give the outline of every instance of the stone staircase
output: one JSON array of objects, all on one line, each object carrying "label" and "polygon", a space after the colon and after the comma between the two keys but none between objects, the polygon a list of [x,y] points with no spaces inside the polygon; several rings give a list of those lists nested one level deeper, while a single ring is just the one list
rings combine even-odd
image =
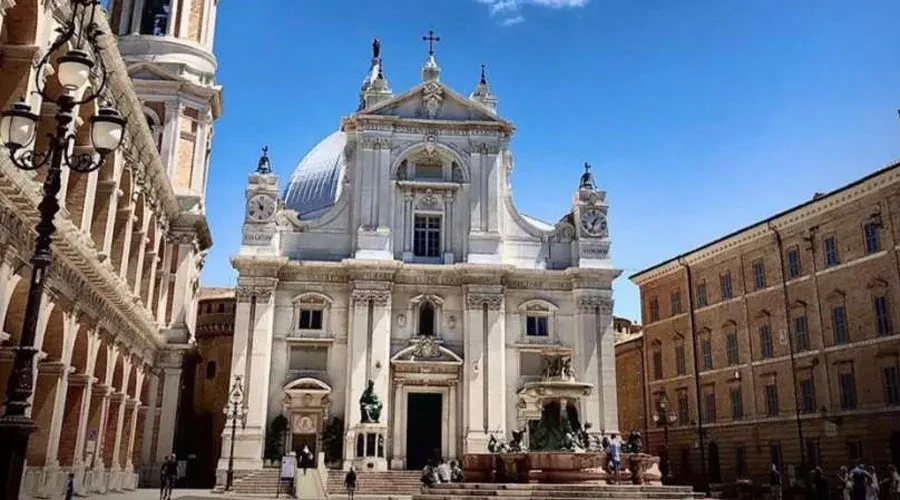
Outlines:
[{"label": "stone staircase", "polygon": [[594,499],[637,500],[691,500],[704,497],[702,493],[696,493],[688,486],[611,485],[603,484],[496,484],[474,483],[437,484],[434,488],[427,488],[412,496],[412,500],[519,500],[530,499],[553,500]]},{"label": "stone staircase", "polygon": [[[264,468],[258,471],[254,471],[235,479],[233,485],[232,489],[235,495],[249,495],[271,497],[276,497],[280,472],[279,468]],[[287,492],[287,485],[278,496],[283,497],[292,497],[294,492]]]},{"label": "stone staircase", "polygon": [[[401,496],[409,497],[421,492],[421,471],[412,471],[395,470],[391,471],[357,471],[357,487],[355,497],[395,497]],[[344,486],[344,478],[347,471],[335,470],[328,470],[327,495],[332,498],[342,498],[346,496],[346,490]]]}]

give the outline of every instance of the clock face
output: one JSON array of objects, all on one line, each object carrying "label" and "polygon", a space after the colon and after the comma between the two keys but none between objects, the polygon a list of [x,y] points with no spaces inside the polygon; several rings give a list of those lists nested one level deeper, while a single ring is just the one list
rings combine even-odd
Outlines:
[{"label": "clock face", "polygon": [[604,237],[608,235],[608,230],[606,216],[600,209],[590,208],[581,212],[581,226],[584,231],[591,236]]},{"label": "clock face", "polygon": [[265,221],[269,219],[275,214],[276,204],[274,199],[267,195],[260,194],[254,196],[248,201],[247,208],[247,214],[250,219],[256,221]]}]

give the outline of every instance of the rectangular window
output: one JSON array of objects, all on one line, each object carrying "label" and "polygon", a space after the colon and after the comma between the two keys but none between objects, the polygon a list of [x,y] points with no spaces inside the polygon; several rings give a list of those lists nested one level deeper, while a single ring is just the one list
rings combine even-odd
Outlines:
[{"label": "rectangular window", "polygon": [[732,282],[730,272],[726,272],[720,276],[720,282],[721,300],[724,301],[731,299],[733,296]]},{"label": "rectangular window", "polygon": [[659,380],[663,378],[663,372],[662,353],[659,351],[653,353],[653,365],[654,379]]},{"label": "rectangular window", "polygon": [[879,235],[880,224],[873,222],[869,222],[864,225],[864,233],[866,253],[871,254],[880,251],[880,233]]},{"label": "rectangular window", "polygon": [[685,350],[684,345],[676,345],[675,349],[676,371],[679,376],[686,374],[686,365]]},{"label": "rectangular window", "polygon": [[874,298],[874,306],[876,318],[876,329],[878,336],[885,336],[891,334],[892,327],[888,309],[888,305],[886,296],[879,296]]},{"label": "rectangular window", "polygon": [[847,452],[849,460],[849,463],[855,463],[863,459],[863,451],[862,442],[858,440],[849,440],[847,443]]},{"label": "rectangular window", "polygon": [[824,238],[824,251],[825,267],[832,267],[838,265],[840,262],[838,250],[835,237],[830,235],[829,237]]},{"label": "rectangular window", "polygon": [[805,315],[802,315],[794,318],[794,333],[795,343],[794,348],[796,352],[808,351],[810,347],[809,344],[809,338],[807,324],[807,319]]},{"label": "rectangular window", "polygon": [[418,257],[440,257],[440,240],[441,216],[435,215],[416,215],[414,218],[414,255]]},{"label": "rectangular window", "polygon": [[650,321],[659,321],[659,303],[657,297],[652,297],[650,300]]},{"label": "rectangular window", "polygon": [[773,340],[772,337],[770,325],[761,325],[759,329],[760,341],[760,354],[763,359],[768,359],[774,356]]},{"label": "rectangular window", "polygon": [[799,389],[800,395],[801,411],[805,413],[814,412],[816,408],[814,382],[812,378],[799,381]]},{"label": "rectangular window", "polygon": [[758,259],[752,262],[752,268],[754,277],[754,281],[755,289],[758,290],[765,288],[766,284],[765,269],[762,259]]},{"label": "rectangular window", "polygon": [[706,422],[715,422],[717,417],[716,413],[715,394],[713,393],[708,393],[704,395],[704,399],[705,413],[704,418]]},{"label": "rectangular window", "polygon": [[726,347],[727,361],[729,366],[731,366],[739,364],[738,340],[736,333],[730,333],[726,335]]},{"label": "rectangular window", "polygon": [[738,445],[735,449],[735,458],[736,472],[739,477],[745,474],[747,465],[746,460],[746,450],[744,445]]},{"label": "rectangular window", "polygon": [[800,252],[798,247],[793,247],[787,250],[787,268],[788,278],[791,279],[799,277],[801,273],[800,258]]},{"label": "rectangular window", "polygon": [[703,307],[708,305],[708,300],[707,296],[706,283],[701,281],[697,288],[697,299],[698,307]]},{"label": "rectangular window", "polygon": [[832,308],[832,320],[834,339],[835,345],[842,345],[849,342],[849,337],[847,327],[846,311],[844,305],[839,305]]},{"label": "rectangular window", "polygon": [[731,400],[732,420],[739,420],[743,418],[742,390],[739,388],[730,391]]},{"label": "rectangular window", "polygon": [[840,399],[841,409],[847,410],[856,408],[857,404],[855,385],[855,378],[853,372],[848,372],[839,374],[839,379]]},{"label": "rectangular window", "polygon": [[770,460],[771,464],[775,464],[780,471],[783,470],[783,463],[782,452],[781,447],[779,443],[770,443]]},{"label": "rectangular window", "polygon": [[677,291],[671,294],[671,306],[672,314],[678,314],[682,312],[681,303],[681,298],[680,291]]},{"label": "rectangular window", "polygon": [[548,317],[544,316],[526,316],[526,334],[529,336],[545,337],[549,335],[548,322]]},{"label": "rectangular window", "polygon": [[820,465],[821,459],[821,452],[819,442],[817,439],[807,439],[806,442],[806,454],[808,462],[811,467],[816,467]]},{"label": "rectangular window", "polygon": [[322,330],[322,315],[323,311],[318,309],[302,309],[300,312],[299,329],[304,330]]},{"label": "rectangular window", "polygon": [[690,417],[688,396],[686,391],[680,390],[677,396],[677,410],[678,420],[683,426],[690,422]]},{"label": "rectangular window", "polygon": [[703,370],[713,370],[713,364],[711,344],[711,339],[702,339],[701,342],[701,346],[703,365]]},{"label": "rectangular window", "polygon": [[766,415],[771,416],[777,416],[779,412],[779,406],[777,386],[773,384],[765,386],[765,399]]},{"label": "rectangular window", "polygon": [[883,377],[884,399],[886,405],[900,405],[900,374],[897,366],[890,366],[884,368],[882,372]]}]

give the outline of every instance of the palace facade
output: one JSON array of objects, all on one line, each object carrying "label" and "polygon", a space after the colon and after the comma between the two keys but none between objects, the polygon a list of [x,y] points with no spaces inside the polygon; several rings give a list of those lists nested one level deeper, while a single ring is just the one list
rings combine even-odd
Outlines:
[{"label": "palace facade", "polygon": [[[574,377],[590,387],[576,406],[581,422],[592,422],[594,431],[617,431],[617,423],[611,281],[619,274],[610,261],[606,194],[596,188],[591,173],[572,168],[572,209],[552,225],[521,214],[513,204],[510,182],[514,161],[509,145],[515,127],[498,113],[497,101],[483,72],[470,96],[461,95],[440,80],[441,70],[432,51],[425,60],[419,85],[394,95],[383,70],[380,44],[375,40],[371,63],[359,94],[359,106],[339,122],[338,129],[313,148],[283,186],[265,154],[248,181],[242,250],[231,261],[239,273],[231,377],[241,379],[247,412],[246,427],[237,431],[234,468],[245,472],[262,467],[267,431],[279,415],[288,419],[288,448],[325,452],[323,442],[339,442],[329,462],[363,470],[420,469],[427,460],[485,451],[491,437],[508,440],[512,431],[541,416],[535,395],[523,391],[524,384],[540,379],[548,359],[570,358]],[[225,451],[219,464],[221,480],[228,463]],[[225,432],[222,449],[229,450],[230,435]],[[325,428],[336,429],[337,435],[325,436]]]},{"label": "palace facade", "polygon": [[[112,0],[109,14],[95,19],[104,35],[102,56],[109,73],[108,98],[128,120],[123,147],[110,155],[98,171],[82,175],[64,168],[52,261],[37,329],[34,395],[30,412],[38,427],[29,442],[22,495],[62,498],[67,474],[73,471],[78,495],[135,488],[141,479],[158,482],[160,462],[173,451],[183,354],[193,343],[199,271],[211,242],[204,206],[212,122],[221,114],[220,89],[215,83],[212,38],[216,6],[215,0],[184,0],[170,6],[168,0]],[[43,173],[17,170],[4,148],[0,154],[0,384],[5,389],[22,329]],[[57,27],[67,19],[71,3],[59,0],[0,0],[0,105],[4,110],[24,97],[41,114],[38,137],[53,124],[54,105],[43,103],[34,91],[36,78],[47,78],[51,74],[35,75],[34,63],[55,39]],[[75,150],[90,151],[89,127],[82,126],[75,139]],[[81,106],[77,114],[85,124],[96,111],[96,102]]]},{"label": "palace facade", "polygon": [[643,392],[643,416],[652,453],[661,454],[665,441],[664,429],[652,423],[660,395],[667,395],[676,420],[668,429],[668,449],[678,481],[703,483],[702,459],[706,462],[710,483],[732,483],[743,478],[765,483],[772,463],[779,465],[787,478],[800,478],[804,470],[819,466],[831,472],[860,460],[878,467],[880,475],[887,464],[900,462],[900,261],[900,164],[894,163],[864,178],[744,228],[631,276],[640,289],[644,335],[619,347],[621,357],[641,361],[644,391],[632,390],[632,398]]}]

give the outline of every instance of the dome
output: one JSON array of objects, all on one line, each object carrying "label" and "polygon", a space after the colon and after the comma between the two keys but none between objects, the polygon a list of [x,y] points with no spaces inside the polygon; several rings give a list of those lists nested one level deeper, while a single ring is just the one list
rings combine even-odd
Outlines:
[{"label": "dome", "polygon": [[310,219],[316,217],[335,204],[340,195],[346,164],[344,156],[344,150],[346,143],[346,134],[340,130],[333,133],[316,145],[303,159],[291,175],[283,197],[286,208],[295,210],[301,219]]}]

